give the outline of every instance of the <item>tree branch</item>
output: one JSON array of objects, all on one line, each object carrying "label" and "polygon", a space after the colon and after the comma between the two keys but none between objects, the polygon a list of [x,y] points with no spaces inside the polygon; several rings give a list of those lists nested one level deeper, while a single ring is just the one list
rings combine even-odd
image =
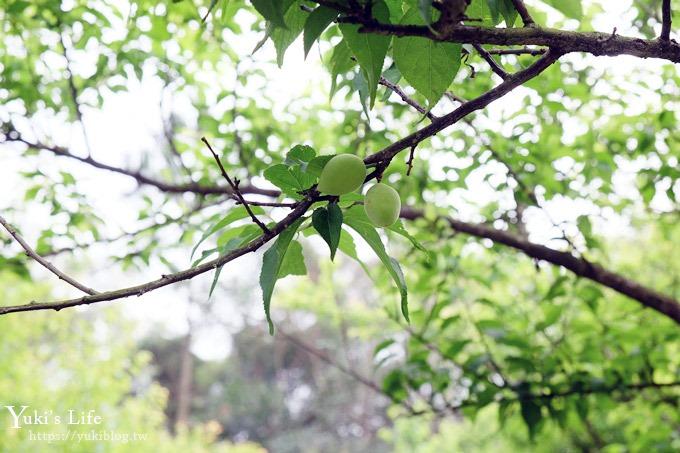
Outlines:
[{"label": "tree branch", "polygon": [[502,83],[480,96],[463,104],[452,112],[434,121],[429,125],[390,145],[378,152],[369,156],[364,160],[366,164],[375,164],[381,161],[388,161],[405,149],[409,148],[434,135],[475,111],[483,108],[539,74],[560,58],[561,53],[551,50],[526,69],[511,75]]},{"label": "tree branch", "polygon": [[268,234],[263,234],[246,245],[208,262],[176,273],[161,276],[161,278],[135,286],[99,293],[79,298],[50,302],[34,302],[24,305],[0,307],[0,315],[17,312],[44,310],[60,310],[64,308],[82,305],[88,305],[100,302],[115,300],[132,296],[140,296],[150,291],[189,279],[215,269],[241,256],[257,250],[279,234],[298,219],[303,216],[317,199],[316,194],[302,200],[295,209],[273,227]]},{"label": "tree branch", "polygon": [[[199,195],[233,195],[232,188],[216,185],[202,185],[197,183],[177,184],[169,183],[149,177],[138,171],[129,170],[103,163],[90,157],[81,157],[71,153],[68,149],[58,146],[52,146],[37,142],[30,142],[24,139],[20,136],[12,136],[11,134],[6,136],[5,141],[10,142],[19,142],[24,144],[31,149],[50,152],[58,156],[70,158],[100,169],[130,177],[136,180],[138,184],[152,186],[163,192],[179,194],[184,193],[191,193]],[[240,186],[241,193],[246,193],[274,197],[279,195],[279,191],[258,188],[251,185]]]},{"label": "tree branch", "polygon": [[536,25],[534,21],[527,9],[523,1],[524,0],[512,0],[513,5],[519,14],[522,20],[525,27]]},{"label": "tree branch", "polygon": [[280,327],[276,330],[283,338],[296,346],[342,372],[361,384],[386,397],[395,404],[401,405],[407,409],[410,414],[417,414],[414,409],[407,401],[400,401],[390,394],[386,392],[376,383],[358,373],[354,370],[341,364],[320,350],[292,335],[284,331]]},{"label": "tree branch", "polygon": [[680,45],[672,41],[649,40],[597,32],[579,32],[537,27],[513,28],[490,28],[459,25],[436,33],[425,26],[385,24],[352,17],[344,21],[362,25],[361,32],[400,36],[419,36],[437,41],[476,44],[485,44],[505,46],[519,45],[523,46],[534,45],[552,48],[561,53],[583,52],[598,56],[630,55],[642,58],[655,58],[664,59],[674,63],[680,63]]},{"label": "tree branch", "polygon": [[412,107],[417,111],[425,116],[432,121],[436,119],[437,117],[410,97],[396,84],[395,84],[381,76],[378,83],[386,87],[392,91],[396,94],[407,104]]},{"label": "tree branch", "polygon": [[[680,324],[680,303],[674,299],[614,272],[608,270],[597,264],[590,262],[583,258],[576,257],[569,253],[556,250],[524,240],[508,232],[500,230],[484,225],[463,222],[449,217],[443,217],[453,230],[481,238],[489,239],[496,243],[505,245],[518,250],[530,257],[557,265],[569,270],[578,276],[591,280],[639,302],[644,306],[660,313]],[[401,213],[402,218],[412,220],[423,217],[423,212],[415,208],[403,207]]]},{"label": "tree branch", "polygon": [[45,259],[35,252],[11,224],[6,221],[1,215],[0,217],[0,223],[4,228],[20,245],[28,256],[37,262],[59,278],[72,286],[85,293],[91,295],[97,295],[98,292],[82,284],[65,274]]},{"label": "tree branch", "polygon": [[670,35],[672,19],[671,8],[671,0],[662,0],[662,27],[661,32],[659,38],[662,41],[668,42],[670,39]]},{"label": "tree branch", "polygon": [[494,73],[496,74],[504,80],[508,78],[509,74],[496,62],[493,58],[481,45],[477,44],[473,44],[473,46],[480,55],[488,64]]},{"label": "tree branch", "polygon": [[546,51],[546,49],[534,49],[526,47],[521,48],[513,49],[497,49],[499,48],[492,49],[488,49],[487,52],[492,55],[525,55],[538,56],[544,54]]},{"label": "tree branch", "polygon": [[73,73],[71,69],[71,63],[64,40],[63,36],[59,30],[60,43],[63,57],[66,61],[66,73],[70,96],[73,104],[77,119],[80,125],[87,152],[88,157],[91,156],[91,147],[83,119],[82,109],[78,99],[79,94],[75,84]]}]

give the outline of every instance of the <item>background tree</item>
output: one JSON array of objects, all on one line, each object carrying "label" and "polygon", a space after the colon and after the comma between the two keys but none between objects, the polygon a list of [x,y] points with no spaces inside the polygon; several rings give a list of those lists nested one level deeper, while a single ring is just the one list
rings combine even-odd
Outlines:
[{"label": "background tree", "polygon": [[[138,296],[212,272],[203,296],[207,298],[236,259],[249,268],[248,253],[267,249],[258,267],[270,333],[279,305],[325,317],[327,291],[353,283],[339,299],[350,308],[369,307],[367,336],[377,345],[376,360],[384,369],[378,389],[392,401],[396,416],[445,417],[496,409],[502,421],[516,416],[526,424],[530,439],[556,427],[576,446],[632,445],[640,449],[677,447],[678,323],[678,268],[671,258],[677,246],[678,152],[674,128],[680,47],[672,38],[672,2],[634,2],[619,19],[613,2],[494,1],[450,2],[303,2],[297,1],[133,3],[39,1],[12,0],[2,13],[2,121],[7,160],[18,170],[9,179],[8,203],[23,210],[5,212],[0,221],[15,243],[3,257],[6,268],[27,277],[24,255],[77,290],[54,302],[3,304],[0,314],[71,307]],[[402,198],[401,222],[379,231],[364,217],[361,192],[334,197],[318,193],[315,184],[330,154],[356,152],[370,169],[366,181],[382,180],[398,190]],[[97,151],[107,144],[91,132],[89,120],[119,93],[140,86],[159,94],[158,141],[135,141],[132,153]],[[309,60],[317,53],[332,76],[309,87],[276,87],[274,65],[250,51],[273,45],[278,66],[299,35]],[[88,264],[86,250],[110,244],[117,261],[145,274],[128,286],[87,279],[102,258]],[[103,190],[81,176],[85,170],[113,174],[140,185],[122,208],[98,201]],[[364,268],[370,279],[358,277],[356,266],[342,261],[330,269],[322,238]],[[650,436],[635,436],[621,427],[662,420]],[[277,279],[302,273],[311,278],[273,293]],[[290,103],[279,103],[276,88],[304,94]],[[40,206],[42,222],[20,220],[32,208]],[[629,414],[639,404],[653,413],[642,419]],[[64,254],[79,256],[79,266],[66,266]],[[612,418],[592,416],[611,404]],[[338,213],[322,227],[311,216],[331,219],[331,209]],[[330,103],[316,102],[319,92],[332,95]]]}]

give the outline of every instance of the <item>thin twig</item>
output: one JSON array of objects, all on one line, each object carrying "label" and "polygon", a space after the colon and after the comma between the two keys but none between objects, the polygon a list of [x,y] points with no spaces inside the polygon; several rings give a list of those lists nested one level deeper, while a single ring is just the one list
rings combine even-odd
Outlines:
[{"label": "thin twig", "polygon": [[82,109],[78,99],[79,94],[75,84],[74,77],[71,67],[71,61],[68,56],[67,49],[65,45],[63,37],[60,31],[59,33],[60,42],[63,56],[66,61],[66,68],[67,80],[71,99],[74,106],[75,113],[81,129],[87,152],[88,158],[92,154],[90,142],[83,119]]},{"label": "thin twig", "polygon": [[672,21],[671,6],[671,0],[662,0],[662,27],[659,39],[663,41],[669,41],[670,37],[671,25]]},{"label": "thin twig", "polygon": [[415,146],[412,146],[409,153],[409,157],[407,163],[408,168],[407,169],[406,176],[410,176],[412,170],[414,157],[415,152],[417,145],[413,145]]},{"label": "thin twig", "polygon": [[412,107],[417,111],[425,116],[432,121],[436,119],[437,117],[410,97],[396,84],[395,84],[383,77],[381,77],[379,81],[380,84],[386,87],[398,95],[404,102]]},{"label": "thin twig", "polygon": [[519,14],[522,20],[525,27],[536,25],[534,21],[524,4],[523,0],[512,0],[513,5]]},{"label": "thin twig", "polygon": [[222,175],[233,190],[233,194],[244,207],[256,225],[257,224],[265,234],[270,235],[271,232],[255,215],[241,193],[238,186],[238,179],[234,181],[229,177],[219,157],[205,137],[200,138],[209,149],[220,169]]},{"label": "thin twig", "polygon": [[505,80],[510,76],[493,58],[481,45],[477,44],[473,44],[473,46],[480,55],[489,65],[493,72],[504,80]]},{"label": "thin twig", "polygon": [[13,226],[0,215],[0,223],[25,251],[26,255],[34,260],[47,269],[59,278],[72,286],[89,295],[96,295],[98,292],[78,282],[74,279],[65,274],[49,262],[34,251]]}]

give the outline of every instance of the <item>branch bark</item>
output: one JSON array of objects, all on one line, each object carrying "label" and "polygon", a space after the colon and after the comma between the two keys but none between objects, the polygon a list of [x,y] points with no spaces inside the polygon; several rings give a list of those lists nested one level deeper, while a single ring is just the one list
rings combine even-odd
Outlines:
[{"label": "branch bark", "polygon": [[670,35],[672,19],[671,8],[671,0],[662,0],[662,28],[659,39],[666,42],[670,40]]},{"label": "branch bark", "polygon": [[[551,263],[569,270],[580,277],[586,278],[614,290],[639,302],[644,306],[660,313],[680,324],[680,303],[674,299],[614,272],[608,270],[599,265],[565,252],[558,251],[547,247],[524,240],[508,232],[500,230],[484,225],[463,222],[446,216],[445,220],[453,230],[481,238],[489,239],[496,243],[505,245],[518,250],[530,257]],[[401,210],[401,218],[412,220],[423,217],[423,212],[413,208],[406,207]]]},{"label": "branch bark", "polygon": [[525,27],[532,26],[535,24],[533,19],[527,9],[523,1],[524,0],[512,0],[513,5],[519,14],[522,20]]},{"label": "branch bark", "polygon": [[487,63],[495,74],[496,74],[504,80],[508,78],[509,74],[496,62],[493,58],[481,45],[477,44],[473,44],[474,48]]},{"label": "branch bark", "polygon": [[44,310],[60,310],[64,308],[92,304],[105,301],[115,300],[132,296],[140,296],[150,291],[189,279],[215,269],[241,256],[257,250],[279,234],[299,218],[303,216],[312,204],[316,201],[316,197],[307,197],[299,203],[297,207],[271,229],[269,234],[263,234],[246,245],[220,257],[195,267],[171,274],[162,276],[158,279],[142,284],[130,287],[98,293],[93,295],[72,299],[50,302],[32,302],[24,305],[0,307],[0,315],[17,312]]},{"label": "branch bark", "polygon": [[622,36],[610,33],[592,32],[579,32],[537,27],[513,28],[489,28],[460,25],[442,31],[438,35],[425,26],[384,24],[351,17],[344,21],[362,25],[362,32],[399,36],[419,36],[438,41],[474,44],[486,44],[503,46],[522,45],[520,46],[534,45],[548,47],[563,53],[583,52],[598,56],[630,55],[641,58],[655,58],[664,59],[674,63],[680,62],[680,45],[672,41],[652,40]]},{"label": "branch bark", "polygon": [[[176,194],[189,193],[200,195],[233,195],[233,191],[230,187],[215,185],[203,185],[196,183],[178,184],[174,184],[159,180],[148,176],[139,171],[130,170],[114,166],[101,162],[90,157],[81,157],[71,153],[68,149],[58,146],[53,146],[38,142],[31,142],[19,136],[13,137],[8,135],[5,141],[22,143],[31,149],[50,152],[55,155],[65,157],[76,160],[96,168],[123,175],[133,178],[138,184],[152,186],[163,192]],[[246,193],[274,197],[278,196],[279,192],[275,190],[262,189],[251,185],[241,185],[240,189],[242,193]]]},{"label": "branch bark", "polygon": [[502,83],[480,96],[465,103],[450,113],[434,121],[429,125],[388,146],[381,151],[367,157],[364,161],[367,165],[376,164],[382,161],[388,161],[400,152],[417,145],[422,141],[433,136],[475,111],[483,108],[529,80],[537,76],[555,62],[562,54],[553,50],[549,50],[533,64],[526,69],[511,75]]},{"label": "branch bark", "polygon": [[92,295],[98,294],[96,291],[80,283],[71,277],[61,271],[37,253],[23,238],[14,227],[1,216],[0,217],[0,223],[5,229],[17,242],[24,250],[27,256],[28,256],[37,262],[59,278],[70,285],[87,294]]}]

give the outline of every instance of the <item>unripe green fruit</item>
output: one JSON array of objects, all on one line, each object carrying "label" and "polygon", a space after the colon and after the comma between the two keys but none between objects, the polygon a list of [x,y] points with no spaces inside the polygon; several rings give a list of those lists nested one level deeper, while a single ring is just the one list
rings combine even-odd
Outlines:
[{"label": "unripe green fruit", "polygon": [[401,206],[401,202],[400,197],[397,191],[388,185],[381,183],[377,183],[367,191],[364,201],[364,208],[367,216],[372,223],[376,226],[383,227],[387,227],[395,223],[399,217]]},{"label": "unripe green fruit", "polygon": [[317,188],[319,192],[330,195],[341,195],[352,192],[359,188],[363,183],[366,176],[366,168],[362,159],[352,154],[340,154],[330,159],[324,167],[320,176]]}]

